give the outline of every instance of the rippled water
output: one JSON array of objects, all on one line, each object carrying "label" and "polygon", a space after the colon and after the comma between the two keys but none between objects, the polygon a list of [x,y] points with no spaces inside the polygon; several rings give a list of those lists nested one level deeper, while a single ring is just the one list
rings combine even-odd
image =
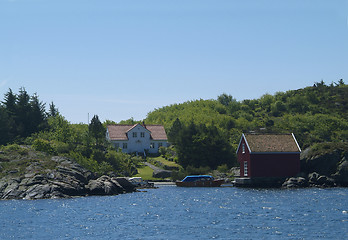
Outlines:
[{"label": "rippled water", "polygon": [[7,201],[0,201],[0,239],[182,239],[329,239],[348,239],[348,188],[327,189],[263,190],[224,187],[220,188],[178,188],[174,186],[164,186],[157,189],[153,189],[143,192],[107,197],[91,197],[70,199],[27,201],[23,200]]}]

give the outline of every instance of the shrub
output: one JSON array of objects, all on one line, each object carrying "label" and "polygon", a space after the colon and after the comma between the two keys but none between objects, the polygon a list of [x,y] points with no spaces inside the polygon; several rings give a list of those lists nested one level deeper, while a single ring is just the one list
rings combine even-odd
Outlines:
[{"label": "shrub", "polygon": [[6,150],[11,151],[18,151],[20,148],[21,147],[17,144],[10,144],[12,145],[7,145],[5,148]]},{"label": "shrub", "polygon": [[99,165],[97,172],[102,175],[104,174],[108,174],[108,173],[113,171],[113,167],[109,164],[107,162],[103,162],[100,164]]},{"label": "shrub", "polygon": [[73,159],[79,164],[83,167],[93,172],[98,172],[99,168],[97,161],[88,158],[84,156],[80,153],[76,152],[71,152],[70,151],[69,156]]},{"label": "shrub", "polygon": [[70,148],[69,144],[67,143],[56,141],[54,141],[52,145],[53,145],[53,147],[57,153],[69,153],[71,149]]},{"label": "shrub", "polygon": [[229,170],[228,166],[226,165],[228,164],[224,164],[219,166],[218,165],[217,170],[221,173],[227,173]]},{"label": "shrub", "polygon": [[33,144],[32,146],[34,150],[45,152],[49,154],[53,154],[52,155],[56,153],[54,149],[51,145],[49,141],[41,139],[36,139]]}]

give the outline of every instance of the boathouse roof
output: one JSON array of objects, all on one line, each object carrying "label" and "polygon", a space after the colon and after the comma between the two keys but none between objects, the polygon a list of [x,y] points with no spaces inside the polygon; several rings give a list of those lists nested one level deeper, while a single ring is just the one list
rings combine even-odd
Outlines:
[{"label": "boathouse roof", "polygon": [[250,153],[254,152],[262,153],[266,153],[270,152],[275,153],[277,152],[281,153],[288,152],[301,152],[301,150],[294,135],[295,134],[243,134],[241,140],[244,138]]}]

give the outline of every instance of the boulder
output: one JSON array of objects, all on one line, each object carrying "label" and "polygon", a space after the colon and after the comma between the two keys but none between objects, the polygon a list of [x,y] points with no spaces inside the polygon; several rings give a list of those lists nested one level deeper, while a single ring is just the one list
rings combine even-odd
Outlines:
[{"label": "boulder", "polygon": [[87,186],[86,185],[87,193],[90,195],[114,195],[122,193],[126,190],[114,179],[104,175],[95,180],[90,180]]},{"label": "boulder", "polygon": [[133,192],[137,190],[136,189],[134,185],[130,182],[129,183],[128,179],[120,177],[116,177],[118,178],[112,178],[112,180],[117,182],[125,191],[129,193],[129,192]]},{"label": "boulder", "polygon": [[308,181],[306,178],[300,177],[290,177],[292,178],[288,178],[282,185],[282,188],[300,188],[307,187],[309,186]]},{"label": "boulder", "polygon": [[348,185],[348,162],[346,157],[344,157],[341,162],[337,168],[337,172],[332,176],[336,181],[339,185],[347,187]]},{"label": "boulder", "polygon": [[320,175],[319,173],[315,172],[308,174],[308,179],[309,183],[311,186],[322,187],[335,187],[336,185],[336,183],[334,179],[324,175]]},{"label": "boulder", "polygon": [[336,173],[338,163],[341,161],[341,151],[337,150],[335,150],[331,152],[320,155],[311,155],[313,154],[311,148],[306,148],[301,154],[301,171],[308,172],[306,173],[316,172],[320,174],[320,175],[324,175],[329,176],[335,173]]}]

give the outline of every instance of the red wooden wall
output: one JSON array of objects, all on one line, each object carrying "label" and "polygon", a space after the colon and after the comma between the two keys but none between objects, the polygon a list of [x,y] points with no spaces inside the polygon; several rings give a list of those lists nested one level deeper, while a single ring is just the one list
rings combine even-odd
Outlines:
[{"label": "red wooden wall", "polygon": [[[272,153],[250,154],[250,153],[245,143],[243,138],[237,153],[237,157],[240,164],[240,177],[289,177],[294,176],[300,172],[300,153]],[[247,161],[248,165],[248,175],[244,176],[244,161]],[[242,152],[242,144],[245,144],[245,153]]]}]

